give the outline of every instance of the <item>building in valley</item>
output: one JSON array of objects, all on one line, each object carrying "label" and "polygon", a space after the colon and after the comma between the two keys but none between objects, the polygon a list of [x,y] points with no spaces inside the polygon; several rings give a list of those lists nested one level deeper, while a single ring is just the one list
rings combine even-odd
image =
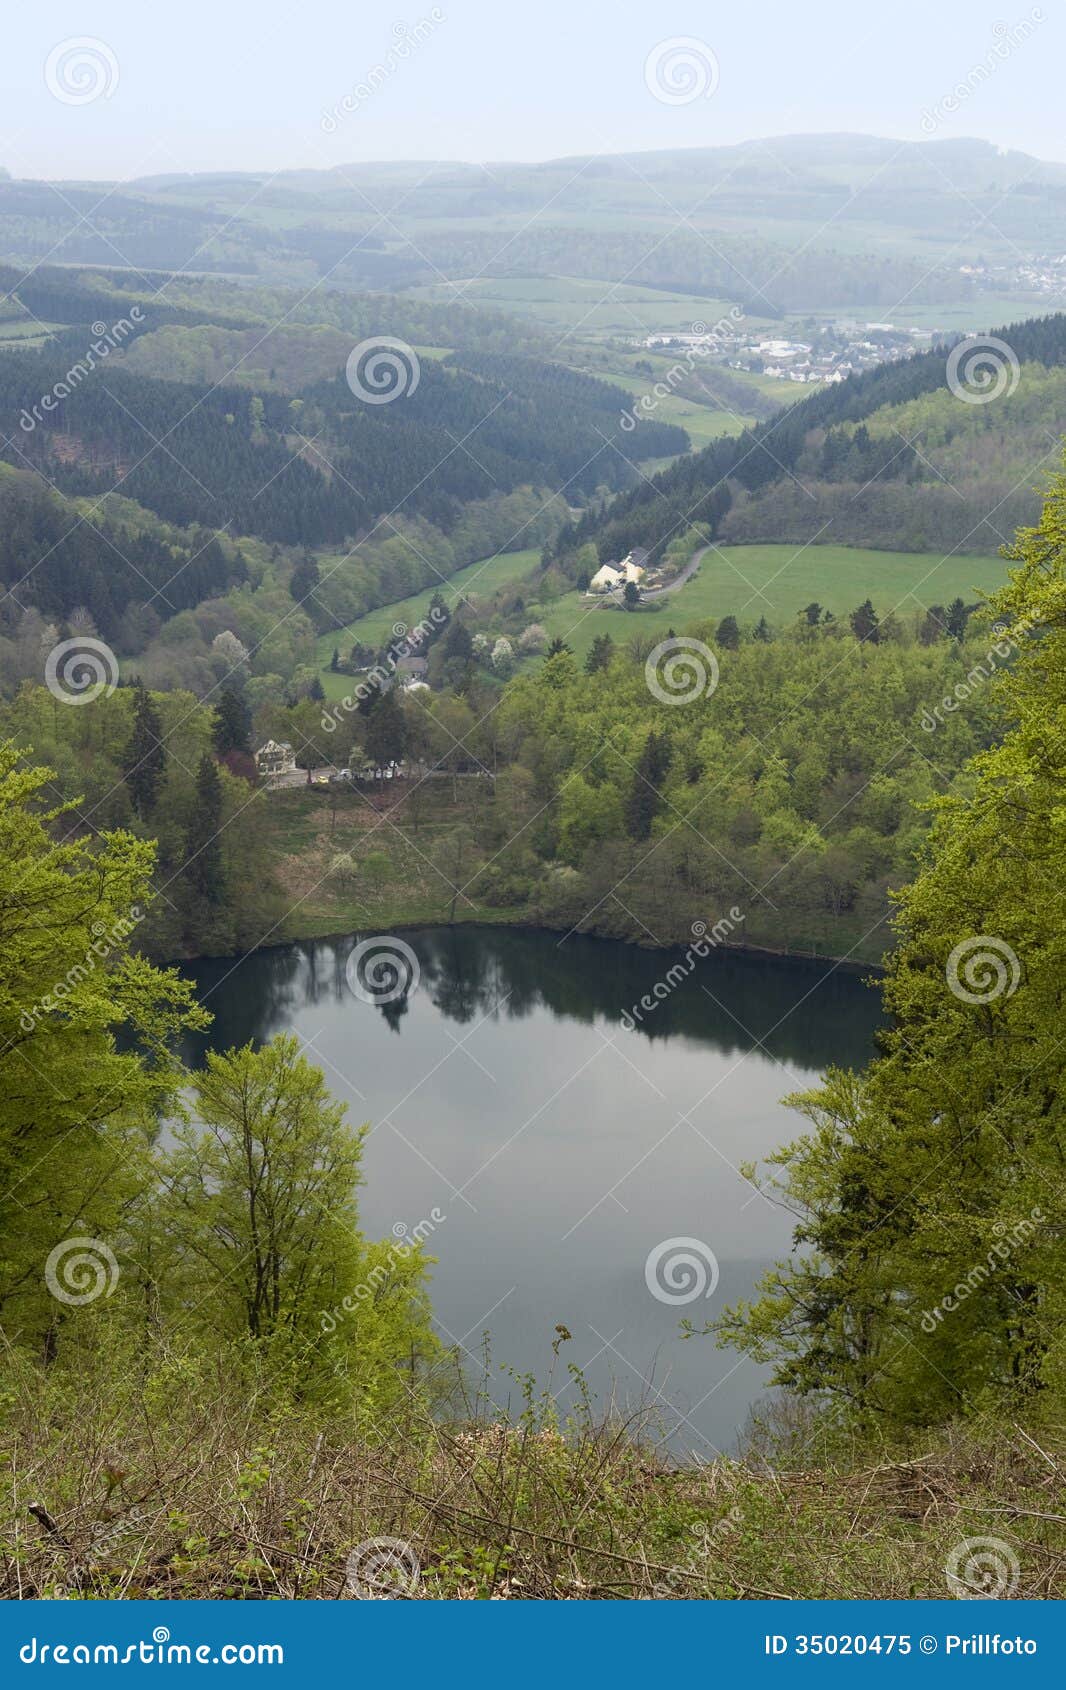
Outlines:
[{"label": "building in valley", "polygon": [[272,778],[284,774],[292,773],[296,768],[296,757],[292,746],[287,742],[277,742],[269,739],[255,754],[257,772],[261,778]]}]

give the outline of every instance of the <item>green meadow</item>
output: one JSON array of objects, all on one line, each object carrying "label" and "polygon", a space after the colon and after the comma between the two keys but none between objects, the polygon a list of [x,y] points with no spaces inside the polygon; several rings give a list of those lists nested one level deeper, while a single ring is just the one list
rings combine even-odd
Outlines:
[{"label": "green meadow", "polygon": [[[541,623],[551,637],[562,636],[577,654],[584,656],[596,635],[607,630],[617,639],[656,627],[682,629],[698,622],[734,614],[743,627],[765,615],[772,628],[786,627],[812,600],[842,617],[868,597],[880,613],[906,617],[935,603],[946,604],[960,596],[969,603],[1003,583],[1005,563],[997,557],[965,554],[896,553],[844,546],[767,544],[717,547],[705,555],[697,575],[681,590],[632,615],[574,591],[545,607],[529,602],[529,620]],[[345,653],[356,640],[374,648],[383,644],[397,622],[412,626],[427,614],[434,587],[403,600],[374,610],[341,630],[320,637],[317,647],[324,689],[330,698],[342,697],[350,680],[328,669],[334,647]],[[471,563],[439,587],[450,606],[465,593],[484,599],[531,574],[540,554],[533,548]]]},{"label": "green meadow", "polygon": [[[1000,558],[988,556],[897,553],[842,546],[771,544],[717,547],[705,555],[697,575],[678,592],[661,601],[661,610],[633,613],[633,632],[642,624],[681,627],[731,614],[743,625],[754,623],[764,614],[773,628],[786,626],[813,600],[841,617],[869,597],[881,615],[893,610],[902,618],[935,603],[946,604],[959,595],[971,603],[1003,582],[1006,566]],[[535,614],[551,636],[560,635],[581,655],[599,632],[607,631],[620,638],[626,611],[597,609],[583,594],[574,592],[557,601],[548,611]]]}]

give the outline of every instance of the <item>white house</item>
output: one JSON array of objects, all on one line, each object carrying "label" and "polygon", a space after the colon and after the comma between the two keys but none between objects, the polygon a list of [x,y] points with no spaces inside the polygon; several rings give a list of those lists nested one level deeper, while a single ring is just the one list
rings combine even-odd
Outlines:
[{"label": "white house", "polygon": [[291,745],[287,742],[276,742],[270,739],[256,752],[255,757],[258,774],[262,777],[272,777],[294,771],[296,767],[295,754]]},{"label": "white house", "polygon": [[589,586],[590,591],[603,593],[617,588],[625,579],[622,571],[619,566],[606,562],[592,577]]},{"label": "white house", "polygon": [[632,582],[639,585],[645,579],[646,571],[642,560],[646,558],[647,553],[641,550],[632,551],[619,563],[605,563],[591,579],[589,588],[591,592],[604,593],[611,592]]}]

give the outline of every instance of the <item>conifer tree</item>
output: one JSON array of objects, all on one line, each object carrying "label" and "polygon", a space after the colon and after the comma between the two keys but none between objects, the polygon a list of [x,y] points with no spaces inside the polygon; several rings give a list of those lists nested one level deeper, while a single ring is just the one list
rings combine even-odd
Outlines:
[{"label": "conifer tree", "polygon": [[162,737],[162,721],[155,701],[142,683],[137,683],[134,694],[134,719],[132,732],[124,761],[125,779],[137,815],[143,821],[150,816],[155,807],[166,764],[166,752]]}]

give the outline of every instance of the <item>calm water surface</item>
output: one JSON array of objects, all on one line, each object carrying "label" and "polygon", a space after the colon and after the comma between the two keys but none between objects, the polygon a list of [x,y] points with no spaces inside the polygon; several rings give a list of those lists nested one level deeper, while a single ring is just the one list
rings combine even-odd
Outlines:
[{"label": "calm water surface", "polygon": [[[436,1208],[446,1217],[434,1230],[432,1301],[442,1337],[478,1355],[485,1330],[491,1331],[490,1390],[503,1406],[519,1398],[502,1365],[546,1378],[556,1323],[570,1330],[552,1386],[569,1360],[583,1367],[599,1402],[660,1407],[676,1447],[706,1455],[732,1444],[752,1402],[765,1394],[765,1372],[707,1339],[681,1340],[679,1320],[701,1321],[751,1291],[758,1276],[789,1247],[790,1218],[754,1191],[737,1170],[797,1135],[802,1122],[780,1102],[831,1064],[866,1065],[881,1018],[878,995],[857,975],[823,964],[714,952],[633,1031],[623,1030],[620,1015],[662,980],[677,955],[582,937],[467,927],[407,932],[421,969],[417,990],[386,1006],[363,1002],[348,988],[344,964],[356,940],[306,943],[191,967],[214,1021],[208,1041],[218,1048],[293,1030],[356,1122],[370,1122],[361,1205],[362,1226],[373,1237],[414,1228]],[[695,1239],[714,1253],[721,1274],[713,1294],[685,1304],[661,1301],[649,1290],[645,1270],[650,1251],[676,1239]]]}]

